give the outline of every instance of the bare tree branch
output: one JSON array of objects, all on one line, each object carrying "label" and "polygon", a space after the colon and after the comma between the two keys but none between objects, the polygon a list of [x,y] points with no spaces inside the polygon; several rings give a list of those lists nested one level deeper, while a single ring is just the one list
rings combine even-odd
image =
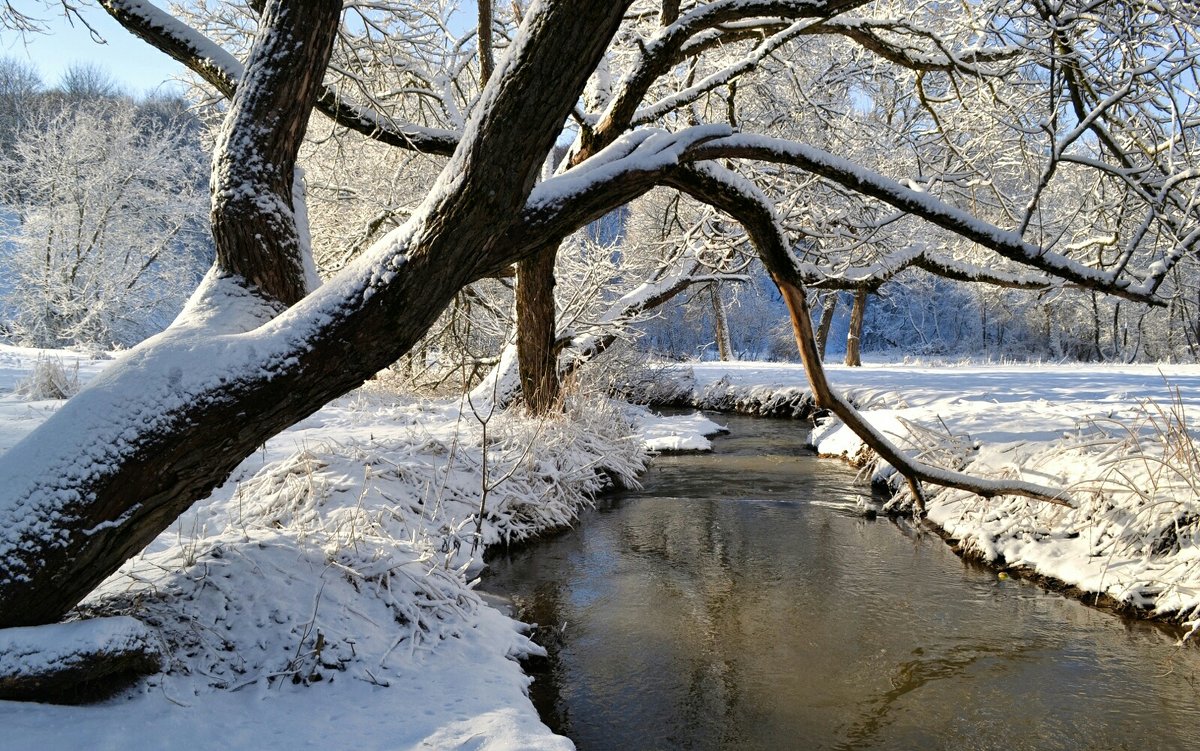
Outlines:
[{"label": "bare tree branch", "polygon": [[791,261],[787,238],[774,218],[774,213],[766,197],[734,173],[711,164],[677,170],[666,181],[692,196],[724,211],[743,225],[784,296],[788,306],[797,342],[813,394],[819,406],[830,410],[859,436],[864,442],[908,479],[919,506],[924,496],[919,483],[924,482],[966,490],[982,497],[1016,495],[1061,505],[1071,505],[1066,493],[1019,480],[997,480],[975,477],[922,463],[908,456],[875,428],[828,383],[813,330],[806,293]]}]

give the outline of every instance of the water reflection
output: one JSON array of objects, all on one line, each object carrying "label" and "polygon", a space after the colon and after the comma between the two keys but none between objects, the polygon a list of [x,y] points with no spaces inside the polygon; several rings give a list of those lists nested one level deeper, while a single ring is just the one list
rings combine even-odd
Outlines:
[{"label": "water reflection", "polygon": [[869,522],[845,510],[858,498],[848,469],[806,456],[795,424],[724,417],[735,436],[717,441],[718,455],[663,457],[646,478],[645,490],[616,497],[572,531],[494,561],[486,587],[513,596],[524,619],[541,624],[537,638],[552,652],[533,684],[534,699],[548,724],[574,739],[581,749],[742,749],[829,748],[1082,749],[1195,747],[1200,706],[1197,691],[1197,649],[1178,651],[1157,627],[1133,623],[961,563],[942,543],[886,521]]}]

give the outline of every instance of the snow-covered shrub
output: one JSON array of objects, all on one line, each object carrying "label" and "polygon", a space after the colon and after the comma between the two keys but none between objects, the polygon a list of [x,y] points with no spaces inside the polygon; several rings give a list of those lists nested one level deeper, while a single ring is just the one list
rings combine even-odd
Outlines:
[{"label": "snow-covered shrub", "polygon": [[69,370],[58,357],[39,357],[34,367],[28,376],[16,384],[15,393],[19,396],[32,400],[66,399],[78,392],[80,387],[78,362]]},{"label": "snow-covered shrub", "polygon": [[1191,429],[1182,399],[1176,390],[1174,400],[1165,404],[1146,399],[1140,406],[1141,420],[1104,431],[1110,441],[1101,465],[1105,471],[1093,488],[1089,499],[1101,521],[1095,543],[1097,555],[1147,561],[1147,569],[1173,568],[1169,585],[1149,577],[1132,588],[1134,595],[1164,612],[1179,611],[1191,627],[1188,638],[1200,631],[1200,608],[1194,589],[1200,582],[1200,446]]},{"label": "snow-covered shrub", "polygon": [[402,403],[366,391],[348,403],[395,427],[386,434],[344,442],[311,443],[280,459],[256,468],[251,460],[239,485],[217,493],[219,499],[194,509],[175,532],[163,535],[143,556],[132,560],[90,597],[83,610],[97,614],[132,614],[158,631],[169,648],[171,676],[216,689],[340,680],[342,675],[383,687],[413,667],[413,656],[436,649],[445,641],[478,639],[484,630],[509,641],[499,649],[518,656],[538,649],[482,603],[467,581],[478,571],[482,551],[472,551],[479,510],[484,509],[480,531],[484,544],[516,541],[571,522],[609,481],[634,484],[646,458],[640,439],[633,436],[620,404],[573,394],[566,399],[564,418],[534,419],[517,410],[483,417],[449,402]]}]

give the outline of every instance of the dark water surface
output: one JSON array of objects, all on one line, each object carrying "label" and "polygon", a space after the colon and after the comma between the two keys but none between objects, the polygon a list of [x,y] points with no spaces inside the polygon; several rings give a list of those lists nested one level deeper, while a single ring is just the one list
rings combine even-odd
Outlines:
[{"label": "dark water surface", "polygon": [[838,462],[817,459],[803,449],[803,427],[796,423],[721,415],[733,435],[715,440],[716,454],[660,457],[644,478],[645,490],[606,498],[571,531],[492,559],[484,589],[514,598],[520,618],[541,624],[535,637],[551,654],[536,671],[532,693],[544,720],[584,750],[603,749],[1200,749],[1200,648],[1174,648],[1174,635],[1155,625],[1130,621],[961,562],[938,538],[886,520],[868,521],[852,512],[862,489],[853,486],[853,473]]}]

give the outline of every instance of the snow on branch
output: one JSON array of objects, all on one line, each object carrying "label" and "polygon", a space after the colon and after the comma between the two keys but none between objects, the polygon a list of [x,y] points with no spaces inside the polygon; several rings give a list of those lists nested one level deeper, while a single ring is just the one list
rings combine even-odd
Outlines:
[{"label": "snow on branch", "polygon": [[[917,71],[961,72],[971,75],[986,75],[993,72],[983,66],[1012,60],[1019,54],[1019,50],[1011,47],[994,48],[973,46],[961,51],[954,51],[934,32],[920,27],[912,22],[895,18],[879,20],[871,19],[834,18],[824,22],[812,31],[840,34],[880,57],[902,67]],[[933,49],[925,50],[916,48],[912,43],[895,43],[884,37],[880,32],[889,33],[902,38],[922,40]]]},{"label": "snow on branch", "polygon": [[521,213],[496,245],[500,249],[489,265],[480,269],[478,277],[494,275],[507,265],[524,257],[552,237],[561,239],[590,222],[642,195],[661,183],[664,174],[686,162],[689,149],[708,141],[730,135],[733,131],[728,126],[719,124],[690,128],[675,134],[661,129],[644,128],[625,134],[587,160],[542,182],[534,188]]},{"label": "snow on branch", "polygon": [[806,144],[761,136],[740,134],[708,142],[691,150],[690,155],[698,159],[742,158],[787,164],[821,176],[851,190],[882,201],[981,245],[1009,259],[1087,288],[1148,304],[1163,304],[1128,278],[1120,278],[1114,272],[1096,268],[1024,240],[1018,233],[996,227],[930,194],[907,187],[897,181],[842,158]]},{"label": "snow on branch", "polygon": [[570,360],[561,370],[568,373],[601,354],[618,339],[619,333],[642,314],[660,306],[691,286],[724,279],[743,278],[737,275],[716,273],[691,249],[687,249],[671,263],[659,269],[655,277],[640,284],[612,303],[604,313],[584,331],[570,335],[567,344]]},{"label": "snow on branch", "polygon": [[[103,8],[127,30],[195,72],[227,98],[232,98],[244,72],[244,66],[236,57],[198,31],[145,0],[99,0]],[[322,85],[315,108],[342,126],[389,145],[431,154],[446,155],[452,154],[461,136],[457,132],[407,123],[395,123],[387,116],[348,100],[336,90]]]},{"label": "snow on branch", "polygon": [[956,259],[936,256],[928,248],[916,244],[890,253],[870,264],[852,267],[841,272],[820,268],[818,274],[804,276],[807,286],[823,289],[854,289],[864,287],[877,287],[909,268],[919,268],[944,278],[971,283],[982,283],[1010,289],[1045,290],[1052,286],[1052,281],[1043,274],[1024,274],[980,266]]},{"label": "snow on branch", "polygon": [[231,98],[244,72],[243,65],[231,54],[198,31],[145,0],[100,0],[100,5],[128,31],[183,64],[221,92],[227,98]]},{"label": "snow on branch", "polygon": [[674,133],[662,129],[650,128],[633,131],[621,137],[592,157],[579,165],[542,182],[531,193],[526,210],[534,212],[560,206],[572,199],[595,190],[600,186],[617,178],[634,172],[654,173],[679,164],[689,150],[710,141],[731,136],[734,132],[728,125],[716,124],[690,128]]},{"label": "snow on branch", "polygon": [[736,79],[737,77],[755,70],[762,60],[776,51],[784,44],[801,35],[818,22],[811,20],[803,20],[789,26],[782,31],[763,41],[748,55],[731,66],[710,75],[688,88],[673,94],[637,111],[633,118],[633,124],[644,124],[656,121],[670,112],[697,100],[709,92]]},{"label": "snow on branch", "polygon": [[609,144],[633,122],[639,107],[653,83],[680,61],[681,51],[693,37],[724,24],[759,18],[778,20],[823,19],[865,4],[866,0],[719,0],[694,7],[661,29],[649,40],[639,42],[640,60],[617,86],[607,108],[594,129],[581,134],[582,153],[589,154]]}]

